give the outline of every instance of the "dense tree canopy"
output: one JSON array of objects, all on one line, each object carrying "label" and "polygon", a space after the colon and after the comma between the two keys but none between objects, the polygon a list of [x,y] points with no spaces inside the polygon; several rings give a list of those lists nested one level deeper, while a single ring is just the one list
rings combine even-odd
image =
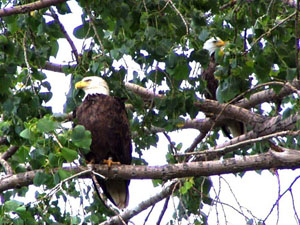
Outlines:
[{"label": "dense tree canopy", "polygon": [[[0,169],[0,224],[88,224],[98,224],[105,221],[111,224],[120,219],[124,223],[144,209],[165,198],[167,204],[170,195],[177,196],[179,200],[174,217],[169,219],[171,225],[176,221],[187,220],[197,224],[206,224],[207,216],[201,210],[206,205],[211,206],[219,202],[209,196],[212,184],[208,176],[229,173],[239,173],[242,177],[245,171],[267,169],[300,168],[298,119],[299,95],[299,29],[297,5],[295,1],[279,0],[261,1],[209,0],[145,0],[141,1],[111,0],[77,0],[83,14],[73,14],[81,18],[82,24],[74,29],[72,34],[67,32],[62,15],[73,13],[69,5],[74,1],[54,0],[32,1],[6,0],[0,2]],[[73,111],[80,103],[84,93],[74,89],[74,83],[89,75],[101,76],[108,82],[112,95],[126,98],[126,107],[128,112],[136,157],[132,166],[115,166],[109,171],[105,165],[97,165],[93,168],[86,166],[78,150],[88,151],[91,141],[91,134],[81,126],[69,127]],[[96,196],[91,186],[80,186],[89,175],[99,173],[108,178],[121,179],[153,179],[155,185],[164,185],[162,191],[150,199],[146,199],[134,209],[129,209],[114,217],[119,212],[106,207]],[[57,71],[62,76],[72,74],[71,85],[63,115],[54,115],[50,106],[46,104],[52,97],[51,84],[46,80],[48,71]],[[207,83],[201,74],[208,68],[211,58],[207,50],[203,49],[203,43],[211,37],[218,37],[227,42],[223,50],[215,53],[216,68],[214,75],[218,82],[216,100],[206,99]],[[148,167],[143,153],[158,143],[158,133],[163,133],[169,142],[166,167]],[[168,132],[185,130],[189,128],[199,131],[199,135],[190,144],[190,148],[184,149],[182,143],[186,137],[173,141]],[[225,137],[220,129],[228,124],[230,120],[246,124],[246,133],[232,139]],[[57,42],[64,38],[72,48],[73,61],[57,63],[50,62],[64,46]],[[82,215],[72,214],[67,206],[73,198],[85,205]],[[21,197],[35,190],[36,199],[25,203]],[[82,49],[76,49],[74,39],[82,40]],[[247,218],[249,224],[263,222],[255,218]],[[129,71],[128,63],[135,65],[133,71]],[[116,62],[121,62],[119,66],[114,66]]]}]

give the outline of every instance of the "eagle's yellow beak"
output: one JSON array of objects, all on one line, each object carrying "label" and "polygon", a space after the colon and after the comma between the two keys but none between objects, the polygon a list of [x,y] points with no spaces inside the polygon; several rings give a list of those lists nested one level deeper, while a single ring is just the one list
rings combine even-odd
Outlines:
[{"label": "eagle's yellow beak", "polygon": [[85,81],[80,81],[76,83],[75,86],[76,89],[87,87],[89,84],[89,82]]},{"label": "eagle's yellow beak", "polygon": [[219,40],[216,44],[217,47],[220,47],[225,46],[226,42],[225,42],[221,40]]}]

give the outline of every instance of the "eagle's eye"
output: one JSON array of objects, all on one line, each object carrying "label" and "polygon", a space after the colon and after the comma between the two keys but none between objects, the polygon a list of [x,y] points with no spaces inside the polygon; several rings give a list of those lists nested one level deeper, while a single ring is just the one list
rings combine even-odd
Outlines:
[{"label": "eagle's eye", "polygon": [[86,79],[85,82],[90,82],[92,80],[90,79]]}]

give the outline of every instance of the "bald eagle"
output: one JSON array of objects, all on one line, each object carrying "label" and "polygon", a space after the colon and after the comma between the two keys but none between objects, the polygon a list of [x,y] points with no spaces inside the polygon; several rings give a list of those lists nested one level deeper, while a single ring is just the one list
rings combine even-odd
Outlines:
[{"label": "bald eagle", "polygon": [[[92,140],[90,148],[90,152],[85,155],[86,160],[91,163],[98,164],[107,163],[111,167],[111,163],[118,162],[121,164],[131,164],[132,156],[131,134],[125,106],[123,101],[116,97],[109,96],[109,88],[106,82],[102,78],[94,76],[90,76],[75,84],[76,89],[80,88],[84,90],[85,94],[84,100],[75,112],[75,117],[78,125],[82,125],[91,132]],[[128,205],[129,195],[128,187],[129,183],[129,180],[104,180],[98,177],[96,178],[104,193],[111,202],[119,208],[124,208]],[[100,195],[93,179],[95,188],[100,198]]]},{"label": "bald eagle", "polygon": [[[201,76],[206,82],[206,90],[205,94],[204,94],[207,99],[216,100],[216,92],[219,83],[217,79],[215,78],[214,73],[216,69],[217,64],[215,60],[215,54],[216,50],[224,47],[226,43],[223,41],[218,37],[212,37],[205,42],[202,49],[206,49],[208,51],[211,58],[207,69],[202,72]],[[225,122],[227,126],[223,126],[222,129],[225,135],[229,138],[236,137],[241,135],[246,132],[245,131],[245,127],[243,123],[242,122],[238,122],[234,120],[229,120]]]}]

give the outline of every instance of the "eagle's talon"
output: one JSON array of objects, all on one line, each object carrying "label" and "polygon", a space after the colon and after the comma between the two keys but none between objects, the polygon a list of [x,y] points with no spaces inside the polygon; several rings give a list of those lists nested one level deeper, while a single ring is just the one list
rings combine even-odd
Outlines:
[{"label": "eagle's talon", "polygon": [[120,165],[121,163],[120,162],[116,162],[114,161],[110,158],[108,159],[104,159],[103,162],[105,164],[107,164],[109,168],[113,165]]}]

